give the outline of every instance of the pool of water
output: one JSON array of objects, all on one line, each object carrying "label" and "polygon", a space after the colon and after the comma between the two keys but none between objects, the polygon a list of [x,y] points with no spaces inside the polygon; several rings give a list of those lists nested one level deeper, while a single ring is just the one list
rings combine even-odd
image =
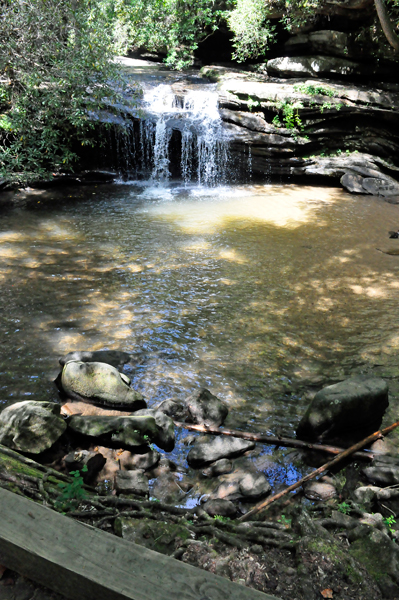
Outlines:
[{"label": "pool of water", "polygon": [[399,258],[379,251],[399,247],[399,240],[389,240],[388,231],[399,227],[399,208],[372,197],[350,195],[339,189],[290,185],[238,185],[210,189],[171,183],[165,187],[134,183],[31,193],[29,209],[12,210],[2,215],[0,226],[0,399],[2,406],[25,399],[56,400],[58,394],[52,382],[58,372],[58,358],[71,350],[121,349],[133,354],[138,365],[127,369],[135,388],[144,394],[150,406],[166,398],[181,400],[203,385],[228,403],[230,410],[227,427],[293,435],[313,390],[356,372],[374,373],[391,379],[391,406],[387,419],[395,416],[399,337]]}]

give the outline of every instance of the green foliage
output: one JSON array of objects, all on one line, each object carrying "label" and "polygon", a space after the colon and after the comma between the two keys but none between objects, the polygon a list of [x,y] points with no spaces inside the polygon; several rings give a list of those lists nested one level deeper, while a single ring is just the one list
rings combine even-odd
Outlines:
[{"label": "green foliage", "polygon": [[180,0],[102,0],[107,7],[108,14],[112,16],[114,23],[114,36],[124,43],[119,42],[122,51],[132,47],[144,47],[150,50],[166,53],[166,64],[172,68],[183,69],[191,66],[193,62],[193,52],[198,47],[198,43],[218,28],[219,23],[225,12],[218,8],[215,0],[192,0],[187,2]]},{"label": "green foliage", "polygon": [[391,516],[384,518],[383,521],[387,528],[389,529],[390,533],[394,533],[395,531],[394,527],[392,526],[396,524],[396,522],[395,518],[392,514]]},{"label": "green foliage", "polygon": [[84,488],[84,482],[81,473],[84,473],[88,471],[87,465],[84,465],[81,471],[71,471],[70,474],[73,478],[71,483],[59,483],[58,487],[62,492],[56,501],[56,507],[64,511],[75,508],[87,495],[87,494]]},{"label": "green foliage", "polygon": [[328,88],[322,85],[312,84],[301,84],[294,84],[294,90],[298,92],[304,93],[310,95],[324,95],[332,97],[336,96],[337,92],[330,88]]},{"label": "green foliage", "polygon": [[267,18],[267,3],[263,0],[235,0],[234,8],[227,16],[227,22],[234,35],[233,42],[234,51],[233,56],[238,62],[242,62],[249,58],[256,58],[264,55],[268,48],[275,39],[275,26],[272,26]]},{"label": "green foliage", "polygon": [[253,109],[258,107],[260,106],[260,102],[256,100],[255,100],[250,96],[248,96],[247,104],[248,106],[249,111],[252,112]]},{"label": "green foliage", "polygon": [[213,519],[223,523],[228,523],[230,520],[230,518],[225,516],[219,515],[215,515]]},{"label": "green foliage", "polygon": [[303,129],[303,124],[298,112],[298,109],[303,108],[303,106],[301,102],[280,101],[275,105],[280,112],[282,119],[282,123],[279,115],[276,115],[273,120],[273,124],[277,127],[281,127],[284,126],[289,129]]},{"label": "green foliage", "polygon": [[342,513],[345,514],[349,514],[351,511],[351,505],[344,501],[337,505],[337,510]]},{"label": "green foliage", "polygon": [[53,171],[72,168],[79,146],[95,146],[98,136],[94,122],[90,115],[96,115],[105,110],[116,112],[115,107],[122,97],[123,84],[118,66],[113,60],[112,33],[99,5],[88,0],[14,0],[0,3],[0,108],[3,112],[0,116],[0,174],[7,179],[22,183],[34,179],[50,177]]},{"label": "green foliage", "polygon": [[278,520],[278,522],[282,523],[283,525],[290,526],[292,521],[292,519],[291,518],[287,518],[283,513]]}]

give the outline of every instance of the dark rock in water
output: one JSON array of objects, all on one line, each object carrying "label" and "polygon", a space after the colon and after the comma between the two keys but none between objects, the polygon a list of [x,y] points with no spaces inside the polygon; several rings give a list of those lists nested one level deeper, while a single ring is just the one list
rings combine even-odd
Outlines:
[{"label": "dark rock in water", "polygon": [[154,418],[157,430],[156,434],[151,440],[158,446],[167,452],[171,452],[174,448],[175,444],[175,429],[173,420],[168,416],[166,414],[155,409],[142,409],[134,413],[140,416],[150,416]]},{"label": "dark rock in water", "polygon": [[264,473],[260,472],[249,472],[242,470],[237,470],[226,476],[215,492],[210,496],[211,500],[218,499],[231,500],[245,500],[249,501],[258,499],[270,493],[271,487]]},{"label": "dark rock in water", "polygon": [[218,460],[208,467],[202,471],[202,474],[207,477],[214,477],[222,475],[231,472],[233,468],[233,462],[226,458]]},{"label": "dark rock in water", "polygon": [[187,457],[187,461],[190,466],[197,468],[220,459],[223,458],[238,456],[249,450],[253,449],[256,446],[254,442],[239,438],[220,436],[213,438],[210,442],[199,443],[195,444],[190,450]]},{"label": "dark rock in water", "polygon": [[69,361],[92,362],[99,362],[108,364],[118,369],[122,368],[124,364],[128,363],[130,359],[130,355],[126,352],[120,351],[105,351],[77,351],[71,352],[59,359],[59,363],[63,366]]},{"label": "dark rock in water", "polygon": [[187,408],[180,404],[170,399],[166,399],[160,403],[156,408],[157,411],[162,412],[173,419],[177,421],[185,421],[188,416],[188,412]]},{"label": "dark rock in water", "polygon": [[134,454],[128,451],[126,451],[119,455],[119,462],[122,468],[126,470],[133,470],[140,469],[145,471],[149,470],[153,468],[160,462],[161,454],[155,450],[151,450],[145,454]]},{"label": "dark rock in water", "polygon": [[69,420],[68,427],[76,433],[98,439],[106,445],[111,442],[114,446],[117,444],[124,448],[132,448],[146,446],[148,441],[150,442],[158,436],[158,429],[153,416],[131,416],[115,417],[99,415],[95,416],[82,416],[74,415]]},{"label": "dark rock in water", "polygon": [[[69,453],[63,460],[68,471],[72,471],[77,470],[81,471],[82,476],[85,483],[90,482],[98,472],[102,470],[106,462],[106,458],[101,453],[85,450],[80,450]],[[83,466],[87,466],[87,471],[82,471]]]},{"label": "dark rock in water", "polygon": [[5,408],[0,415],[0,443],[14,450],[36,454],[38,454],[48,449],[57,441],[67,428],[66,422],[60,415],[60,405],[55,403],[35,401],[22,401],[14,404]]},{"label": "dark rock in water", "polygon": [[126,375],[119,373],[117,369],[108,364],[100,362],[93,362],[71,361],[65,363],[62,371],[60,385],[67,396],[77,400],[85,400],[109,407],[126,407],[132,411],[144,408],[146,404],[141,394],[137,392],[130,387],[130,380]]},{"label": "dark rock in water", "polygon": [[237,515],[237,510],[235,506],[231,501],[222,499],[213,499],[215,500],[210,500],[204,504],[204,510],[212,517],[219,516],[233,518]]},{"label": "dark rock in water", "polygon": [[389,237],[392,239],[398,239],[399,237],[399,231],[389,231]]},{"label": "dark rock in water", "polygon": [[126,471],[120,470],[116,472],[115,479],[115,488],[118,493],[135,494],[143,496],[147,496],[149,493],[149,484],[148,480],[141,470]]},{"label": "dark rock in water", "polygon": [[228,414],[228,406],[206,389],[202,389],[200,393],[196,393],[188,397],[185,401],[192,423],[219,426],[224,422]]},{"label": "dark rock in water", "polygon": [[383,415],[388,405],[388,385],[383,379],[358,376],[327,387],[317,393],[299,424],[296,435],[300,438],[315,439],[360,430],[372,426],[376,429],[380,426]]},{"label": "dark rock in water", "polygon": [[170,555],[175,551],[176,545],[191,538],[191,532],[185,527],[179,524],[169,523],[164,520],[158,521],[147,519],[135,519],[123,517],[119,517],[115,520],[114,529],[116,534],[126,540],[163,554]]}]

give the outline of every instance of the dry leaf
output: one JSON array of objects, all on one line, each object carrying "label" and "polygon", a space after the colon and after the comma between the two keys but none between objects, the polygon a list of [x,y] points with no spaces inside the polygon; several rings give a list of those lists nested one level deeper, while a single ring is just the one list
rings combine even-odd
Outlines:
[{"label": "dry leaf", "polygon": [[333,597],[333,590],[330,588],[326,588],[320,592],[323,597],[323,598],[328,599],[332,599]]}]

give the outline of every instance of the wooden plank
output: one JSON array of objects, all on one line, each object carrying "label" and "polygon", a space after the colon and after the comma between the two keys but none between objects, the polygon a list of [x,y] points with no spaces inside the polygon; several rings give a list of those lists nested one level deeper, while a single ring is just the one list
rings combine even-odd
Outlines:
[{"label": "wooden plank", "polygon": [[226,600],[279,600],[274,597],[234,583],[225,579],[73,520],[39,504],[0,488],[0,563],[51,589],[73,600]]}]

